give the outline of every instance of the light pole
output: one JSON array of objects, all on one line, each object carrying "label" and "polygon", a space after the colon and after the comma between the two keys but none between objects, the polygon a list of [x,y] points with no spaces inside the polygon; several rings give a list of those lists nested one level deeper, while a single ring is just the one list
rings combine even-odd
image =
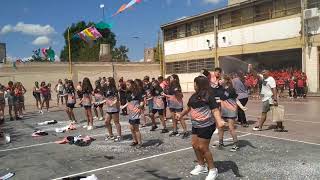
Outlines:
[{"label": "light pole", "polygon": [[102,19],[104,22],[105,18],[105,12],[104,14],[105,8],[104,10],[105,6],[104,4],[100,4],[100,8],[102,9]]},{"label": "light pole", "polygon": [[[102,20],[104,23],[105,19],[105,5],[104,4],[100,4],[100,9],[102,9]],[[112,71],[112,75],[114,79],[115,77],[115,70],[114,65],[113,58],[111,58]]]}]

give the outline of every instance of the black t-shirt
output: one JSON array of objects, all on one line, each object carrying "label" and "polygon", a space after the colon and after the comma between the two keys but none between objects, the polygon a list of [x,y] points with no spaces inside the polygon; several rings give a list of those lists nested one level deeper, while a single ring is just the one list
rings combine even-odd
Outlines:
[{"label": "black t-shirt", "polygon": [[209,107],[211,110],[219,107],[219,106],[216,101],[214,97],[214,96],[207,95],[209,96],[205,99],[201,99],[197,94],[193,94],[189,99],[187,106],[190,107],[194,109],[202,107],[209,106]]},{"label": "black t-shirt", "polygon": [[118,95],[118,90],[115,88],[105,87],[104,92],[104,96],[108,98],[109,97],[119,96]]},{"label": "black t-shirt", "polygon": [[228,99],[236,99],[238,96],[238,94],[237,94],[235,89],[233,88],[227,88],[223,89],[223,95],[221,96],[221,100],[225,100],[224,101]]},{"label": "black t-shirt", "polygon": [[188,107],[190,107],[190,114],[191,118],[192,126],[196,128],[202,128],[210,126],[214,124],[214,118],[212,112],[212,110],[218,108],[218,104],[217,104],[215,99],[213,96],[209,96],[209,93],[206,98],[202,98],[198,96],[200,95],[194,94],[190,97],[190,98],[188,102]]}]

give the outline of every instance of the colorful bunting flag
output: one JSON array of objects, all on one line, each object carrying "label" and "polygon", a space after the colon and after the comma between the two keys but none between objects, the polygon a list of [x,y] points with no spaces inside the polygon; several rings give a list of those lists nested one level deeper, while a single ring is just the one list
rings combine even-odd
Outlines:
[{"label": "colorful bunting flag", "polygon": [[137,3],[140,3],[142,1],[140,0],[132,0],[127,4],[123,4],[119,9],[113,16],[114,16],[122,12],[131,7]]}]

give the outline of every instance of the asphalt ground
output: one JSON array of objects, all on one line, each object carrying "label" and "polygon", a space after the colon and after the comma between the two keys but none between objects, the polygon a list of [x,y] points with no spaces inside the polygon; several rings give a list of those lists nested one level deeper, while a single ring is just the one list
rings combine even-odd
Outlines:
[{"label": "asphalt ground", "polygon": [[[103,121],[94,121],[95,129],[91,131],[83,130],[82,125],[86,124],[82,107],[75,109],[77,119],[81,122],[77,126],[77,130],[61,133],[54,132],[55,128],[68,125],[67,116],[63,110],[63,106],[53,108],[50,112],[41,115],[31,110],[27,113],[23,120],[17,121],[6,121],[1,129],[5,132],[10,134],[12,142],[8,144],[1,143],[0,148],[0,176],[8,172],[14,172],[15,176],[10,179],[25,180],[35,180],[60,179],[95,174],[100,180],[119,179],[164,179],[171,180],[188,179],[197,180],[204,179],[206,175],[190,176],[189,173],[196,164],[194,152],[191,147],[191,138],[183,139],[179,137],[170,137],[166,134],[161,134],[160,129],[154,132],[150,132],[150,126],[141,129],[144,147],[140,149],[130,147],[131,137],[126,117],[121,116],[121,120],[123,135],[123,141],[117,143],[104,140],[106,132]],[[320,104],[320,99],[311,98],[292,101],[287,99],[279,103],[285,106],[286,112],[284,125],[288,132],[279,133],[272,130],[273,124],[269,119],[265,124],[262,132],[251,131],[260,114],[261,104],[259,100],[249,100],[247,116],[250,128],[237,127],[241,149],[237,152],[228,151],[233,146],[228,131],[225,138],[228,146],[221,150],[211,147],[216,165],[219,171],[218,179],[311,179],[320,179],[320,119],[318,115]],[[70,135],[89,135],[97,139],[88,146],[84,147],[66,144],[61,145],[53,142]],[[36,138],[30,136],[35,129],[45,130],[50,135]],[[48,120],[57,120],[59,124],[38,126],[37,123]],[[218,140],[216,134],[212,138],[212,145]],[[171,123],[168,119],[167,124],[171,130]],[[187,121],[190,129],[190,121]]]}]

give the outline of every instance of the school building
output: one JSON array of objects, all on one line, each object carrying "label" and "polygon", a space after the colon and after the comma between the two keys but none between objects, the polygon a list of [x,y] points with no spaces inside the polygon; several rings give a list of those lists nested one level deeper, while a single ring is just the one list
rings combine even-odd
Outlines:
[{"label": "school building", "polygon": [[309,92],[319,92],[320,80],[320,76],[319,72],[320,68],[320,0],[229,0],[228,6],[220,9],[215,10],[170,22],[161,26],[163,32],[164,44],[164,59],[163,64],[166,75],[174,73],[178,74],[181,79],[181,84],[184,91],[189,91],[193,90],[193,78],[204,68],[211,70],[219,66],[223,68],[226,72],[243,71],[247,70],[248,64],[252,64],[257,69],[261,68],[274,69],[295,68],[300,69],[307,74],[308,78]]}]

